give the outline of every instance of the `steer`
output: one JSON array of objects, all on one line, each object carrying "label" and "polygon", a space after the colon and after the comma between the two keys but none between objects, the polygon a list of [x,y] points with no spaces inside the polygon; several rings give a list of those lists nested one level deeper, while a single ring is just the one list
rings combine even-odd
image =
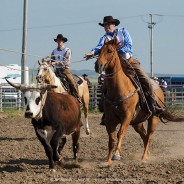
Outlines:
[{"label": "steer", "polygon": [[51,91],[47,91],[47,89],[57,87],[53,85],[44,85],[38,84],[35,86],[28,86],[13,84],[7,80],[8,83],[14,87],[20,90],[24,93],[25,105],[26,108],[25,113],[25,118],[32,118],[32,124],[34,127],[37,136],[42,145],[44,146],[45,152],[49,160],[49,169],[55,169],[56,164],[60,159],[62,150],[66,142],[66,135],[72,134],[73,147],[74,159],[77,160],[77,155],[79,147],[79,141],[81,122],[81,116],[79,103],[77,101],[73,96],[66,94],[56,93]]}]

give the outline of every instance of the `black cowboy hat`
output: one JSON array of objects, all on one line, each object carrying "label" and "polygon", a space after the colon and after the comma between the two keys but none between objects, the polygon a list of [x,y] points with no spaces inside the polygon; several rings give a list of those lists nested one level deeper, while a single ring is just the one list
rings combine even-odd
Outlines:
[{"label": "black cowboy hat", "polygon": [[86,74],[81,75],[84,77],[85,77],[89,76]]},{"label": "black cowboy hat", "polygon": [[64,38],[62,34],[58,34],[56,39],[53,40],[56,42],[57,42],[57,39],[62,39],[64,41],[62,42],[67,42],[68,40],[65,36]]},{"label": "black cowboy hat", "polygon": [[104,27],[104,24],[107,23],[114,23],[115,25],[116,26],[120,24],[120,21],[117,19],[115,19],[111,16],[105,16],[103,20],[103,23],[99,23],[100,26]]}]

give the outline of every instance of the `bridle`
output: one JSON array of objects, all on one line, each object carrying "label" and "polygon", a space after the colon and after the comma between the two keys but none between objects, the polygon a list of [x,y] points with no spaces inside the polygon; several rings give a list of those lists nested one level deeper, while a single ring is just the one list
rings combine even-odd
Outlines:
[{"label": "bridle", "polygon": [[[113,76],[117,74],[122,68],[121,65],[118,70],[115,72],[108,74],[105,75],[105,78],[113,78]],[[109,65],[115,56],[115,54],[113,54],[117,51],[115,49],[112,54],[112,56],[107,62],[105,65],[105,66]],[[116,63],[116,59],[115,57],[115,61]],[[107,42],[107,44],[108,44],[108,43]]]},{"label": "bridle", "polygon": [[54,78],[54,76],[50,75],[52,74],[46,75],[50,72],[49,71],[50,66],[43,66],[46,64],[42,63],[44,64],[40,64],[44,67],[43,70],[46,68],[47,68],[47,70],[44,75],[44,76],[42,76],[41,75],[42,81],[45,75],[46,77],[47,75],[48,80],[52,81]]},{"label": "bridle", "polygon": [[[122,96],[115,100],[111,100],[108,96],[107,98],[107,95],[103,94],[103,96],[105,100],[106,101],[110,104],[116,108],[118,108],[119,104],[123,102],[136,94],[140,89],[139,86],[138,88],[134,90],[134,91],[129,94],[125,96]],[[122,67],[120,63],[120,68],[115,72],[108,74],[105,75],[105,78],[113,78],[114,75],[118,74],[119,71],[122,70]],[[110,64],[110,62],[114,59],[116,50],[114,50],[112,54],[112,56],[107,62],[105,65],[105,66]],[[116,61],[117,57],[116,59],[115,57],[115,63]]]}]

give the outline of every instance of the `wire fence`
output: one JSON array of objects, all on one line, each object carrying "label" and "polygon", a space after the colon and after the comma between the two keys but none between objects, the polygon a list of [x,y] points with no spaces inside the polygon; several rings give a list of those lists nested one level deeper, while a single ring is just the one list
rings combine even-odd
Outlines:
[{"label": "wire fence", "polygon": [[[23,95],[21,91],[16,89],[9,86],[0,86],[0,112],[1,112],[6,109],[12,109],[12,108],[20,110],[21,109],[24,107],[24,99]],[[166,106],[175,106],[184,108],[184,87],[183,85],[180,85],[170,88],[164,92]],[[92,110],[98,110],[98,105],[100,101],[101,97],[101,92],[102,86],[100,85],[91,85],[89,89],[90,98],[89,109]]]}]

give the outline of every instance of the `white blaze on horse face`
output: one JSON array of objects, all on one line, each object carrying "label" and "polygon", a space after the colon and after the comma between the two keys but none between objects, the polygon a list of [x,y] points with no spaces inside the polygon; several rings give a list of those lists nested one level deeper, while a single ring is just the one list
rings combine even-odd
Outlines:
[{"label": "white blaze on horse face", "polygon": [[[25,106],[26,106],[25,116],[29,118],[34,118],[40,113],[41,105],[41,100],[42,100],[40,92],[36,91],[26,91],[24,94],[24,95],[26,102]],[[30,116],[31,117],[26,116],[26,112],[28,116],[29,114]]]},{"label": "white blaze on horse face", "polygon": [[46,70],[47,72],[48,66],[45,64],[41,64],[43,65],[40,65],[38,74],[37,75],[37,80],[40,82],[39,80],[43,80],[42,79],[46,74]]}]

